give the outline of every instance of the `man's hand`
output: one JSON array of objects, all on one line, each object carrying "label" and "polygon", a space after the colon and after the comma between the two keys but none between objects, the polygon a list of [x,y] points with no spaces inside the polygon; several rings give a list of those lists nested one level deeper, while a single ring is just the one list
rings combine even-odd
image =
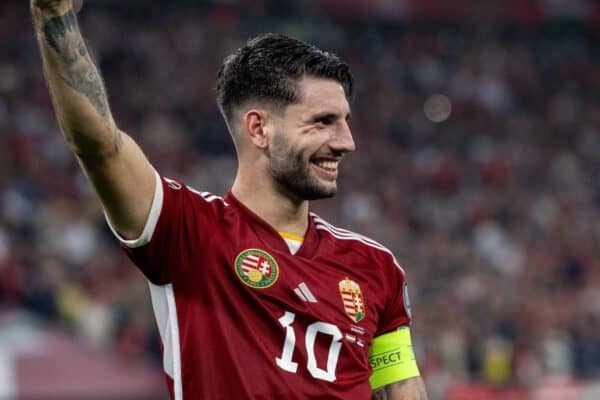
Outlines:
[{"label": "man's hand", "polygon": [[31,7],[34,13],[34,15],[39,12],[44,13],[49,13],[53,15],[60,15],[71,9],[78,13],[82,6],[83,0],[31,0]]},{"label": "man's hand", "polygon": [[372,400],[427,400],[427,397],[424,384],[421,377],[414,377],[399,382],[393,383],[377,389],[373,391]]}]

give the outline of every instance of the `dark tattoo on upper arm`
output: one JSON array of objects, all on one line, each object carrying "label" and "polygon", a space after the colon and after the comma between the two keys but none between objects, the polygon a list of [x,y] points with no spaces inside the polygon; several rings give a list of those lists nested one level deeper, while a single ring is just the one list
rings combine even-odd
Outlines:
[{"label": "dark tattoo on upper arm", "polygon": [[[63,69],[60,73],[61,78],[70,86],[77,91],[85,95],[99,114],[103,117],[108,117],[109,111],[107,97],[101,77],[96,67],[92,61],[80,32],[75,13],[72,9],[63,15],[50,18],[43,26],[43,32],[45,41],[56,53]],[[117,134],[115,145],[118,146],[119,135]]]},{"label": "dark tattoo on upper arm", "polygon": [[44,24],[43,29],[46,41],[58,54],[61,50],[58,41],[59,38],[65,38],[67,33],[76,31],[78,27],[77,19],[73,10],[70,10],[64,15],[51,18]]}]

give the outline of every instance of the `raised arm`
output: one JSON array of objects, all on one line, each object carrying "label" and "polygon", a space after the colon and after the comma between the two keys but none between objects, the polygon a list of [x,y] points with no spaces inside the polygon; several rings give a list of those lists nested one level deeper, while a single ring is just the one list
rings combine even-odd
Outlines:
[{"label": "raised arm", "polygon": [[60,127],[71,149],[76,155],[93,185],[114,227],[127,239],[134,239],[141,233],[150,210],[155,188],[155,173],[139,146],[127,135],[118,129],[111,114],[102,78],[90,55],[79,28],[75,9],[72,0],[31,0],[31,7],[35,29],[42,56],[45,76]]}]

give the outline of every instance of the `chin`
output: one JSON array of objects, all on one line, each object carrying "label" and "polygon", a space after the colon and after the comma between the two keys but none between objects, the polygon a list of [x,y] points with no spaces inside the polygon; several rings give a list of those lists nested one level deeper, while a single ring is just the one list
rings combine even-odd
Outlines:
[{"label": "chin", "polygon": [[299,200],[305,200],[309,201],[334,197],[337,193],[337,181],[334,179],[327,179],[307,173],[299,173],[295,170],[290,173],[278,174],[273,175],[275,181],[281,189],[282,193],[284,193]]},{"label": "chin", "polygon": [[334,197],[337,193],[337,185],[333,184],[334,185],[321,185],[318,187],[313,187],[308,189],[303,192],[304,196],[302,197],[306,200],[316,200],[330,198]]}]

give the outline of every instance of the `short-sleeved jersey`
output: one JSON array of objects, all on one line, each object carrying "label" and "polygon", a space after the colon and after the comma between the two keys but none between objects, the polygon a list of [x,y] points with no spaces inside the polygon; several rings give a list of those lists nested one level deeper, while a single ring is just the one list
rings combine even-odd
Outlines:
[{"label": "short-sleeved jersey", "polygon": [[148,222],[140,238],[132,241],[120,240],[128,255],[149,280],[153,305],[162,341],[164,369],[167,375],[172,399],[371,399],[369,380],[372,371],[368,361],[369,348],[373,338],[411,322],[404,298],[405,275],[390,252],[373,240],[335,227],[313,214],[309,214],[309,226],[301,247],[293,255],[280,234],[241,203],[230,193],[224,198],[192,189],[177,181],[160,177],[157,173],[157,187]]}]

